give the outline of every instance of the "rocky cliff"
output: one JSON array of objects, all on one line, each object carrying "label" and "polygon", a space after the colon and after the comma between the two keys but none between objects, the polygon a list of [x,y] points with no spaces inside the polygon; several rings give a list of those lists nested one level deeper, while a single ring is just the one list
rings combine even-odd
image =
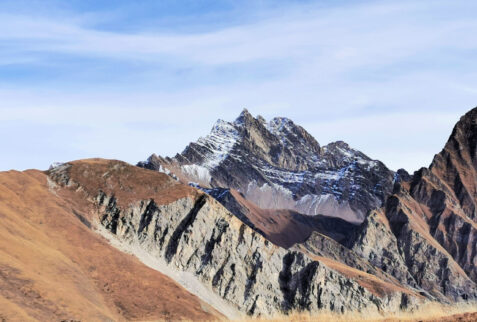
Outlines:
[{"label": "rocky cliff", "polygon": [[476,292],[477,242],[476,219],[475,210],[477,178],[476,173],[477,123],[477,109],[473,109],[461,118],[455,127],[444,149],[436,155],[430,167],[421,169],[411,176],[401,170],[396,177],[393,193],[387,199],[385,207],[381,211],[373,212],[368,216],[349,246],[376,266],[389,272],[401,281],[413,285],[417,285],[434,297],[441,300],[450,299],[454,301],[475,297]]},{"label": "rocky cliff", "polygon": [[[82,194],[96,206],[95,211],[99,224],[123,244],[133,246],[145,252],[150,256],[160,259],[175,270],[191,273],[201,283],[241,311],[253,315],[270,315],[305,310],[310,311],[327,310],[337,312],[372,310],[392,312],[405,307],[411,308],[424,298],[414,290],[406,287],[394,279],[384,279],[350,267],[332,258],[328,258],[298,249],[287,250],[272,243],[238,219],[212,197],[200,191],[182,184],[161,173],[144,170],[116,161],[96,161],[93,163],[75,162],[54,168],[48,173],[52,181],[66,189]],[[143,188],[139,191],[130,189],[139,181]],[[90,177],[97,178],[91,183]]]},{"label": "rocky cliff", "polygon": [[439,243],[460,265],[473,281],[477,283],[477,215],[476,211],[477,195],[477,107],[462,117],[455,127],[447,143],[442,151],[435,156],[429,169],[423,168],[415,174],[409,185],[409,193],[425,212],[424,218],[429,227],[429,232]]}]

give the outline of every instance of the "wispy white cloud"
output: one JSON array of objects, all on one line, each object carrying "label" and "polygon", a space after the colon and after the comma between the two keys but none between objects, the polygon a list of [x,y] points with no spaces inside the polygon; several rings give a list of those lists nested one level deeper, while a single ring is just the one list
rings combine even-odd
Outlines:
[{"label": "wispy white cloud", "polygon": [[[258,60],[301,58],[323,66],[330,66],[330,61],[337,64],[341,70],[367,65],[388,64],[424,51],[445,48],[475,50],[477,45],[472,36],[477,30],[477,23],[473,17],[437,17],[442,11],[454,7],[450,1],[436,2],[432,5],[425,1],[419,3],[404,1],[399,4],[391,3],[375,3],[326,9],[309,8],[306,12],[296,10],[289,13],[278,12],[278,16],[244,25],[204,33],[182,34],[170,32],[126,33],[97,30],[82,26],[81,19],[73,17],[59,21],[51,21],[46,17],[33,18],[29,16],[23,16],[4,14],[0,15],[0,27],[7,32],[0,34],[0,41],[20,41],[18,50],[91,55],[120,59],[149,60],[161,61],[166,56],[183,59],[183,63],[215,65],[247,62]],[[325,60],[326,64],[318,63]]]},{"label": "wispy white cloud", "polygon": [[[278,7],[260,18],[235,25],[193,32],[171,29],[123,31],[96,28],[94,20],[100,16],[69,13],[52,17],[30,13],[1,13],[0,18],[0,47],[5,49],[0,55],[0,122],[22,121],[51,127],[60,124],[71,127],[76,140],[53,142],[70,145],[78,157],[97,156],[114,157],[134,162],[154,152],[170,155],[180,150],[190,141],[207,132],[216,118],[233,119],[242,107],[267,117],[278,115],[288,116],[303,124],[323,143],[342,138],[396,169],[400,164],[412,170],[430,162],[436,147],[441,146],[457,117],[477,103],[477,63],[474,58],[477,47],[477,22],[472,15],[477,5],[468,2],[444,1],[373,2],[324,7],[315,5]],[[152,124],[141,129],[130,124],[142,124],[145,118]],[[47,165],[26,161],[17,167]],[[53,70],[61,75],[56,78],[41,74]],[[4,168],[17,166],[9,161],[0,165]],[[110,137],[118,138],[123,143],[113,144]],[[2,75],[2,65],[10,68]],[[390,154],[390,145],[397,152]],[[63,157],[54,154],[51,160]]]}]

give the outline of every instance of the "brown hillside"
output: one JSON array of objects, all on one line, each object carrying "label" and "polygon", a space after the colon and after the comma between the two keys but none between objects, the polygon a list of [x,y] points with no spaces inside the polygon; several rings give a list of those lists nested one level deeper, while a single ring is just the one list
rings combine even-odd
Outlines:
[{"label": "brown hillside", "polygon": [[[23,172],[12,171],[0,173],[0,320],[24,321],[35,320],[45,321],[74,320],[92,321],[115,320],[146,320],[169,319],[213,320],[221,317],[217,312],[164,275],[143,265],[137,259],[114,248],[90,229],[85,201],[79,200],[65,200],[68,196],[61,197],[49,183],[45,174],[39,171],[31,170]],[[83,179],[94,178],[95,172],[87,176],[82,172]],[[96,160],[83,161],[86,167]],[[167,198],[175,197],[162,194]]]}]

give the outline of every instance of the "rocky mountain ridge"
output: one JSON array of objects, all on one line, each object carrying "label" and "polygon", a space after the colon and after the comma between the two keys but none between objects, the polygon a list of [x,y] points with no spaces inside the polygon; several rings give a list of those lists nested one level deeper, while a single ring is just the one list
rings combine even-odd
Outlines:
[{"label": "rocky mountain ridge", "polygon": [[288,209],[309,215],[321,215],[337,217],[356,223],[363,222],[366,212],[383,205],[386,196],[391,193],[394,175],[382,162],[372,159],[341,141],[335,142],[322,147],[307,131],[287,118],[275,118],[267,123],[261,116],[255,118],[245,109],[234,122],[217,121],[209,135],[186,147],[184,151],[173,158],[164,158],[153,155],[145,162],[139,162],[139,166],[172,174],[185,183],[192,182],[207,188],[230,188],[240,191],[246,198],[262,208],[271,209]]},{"label": "rocky mountain ridge", "polygon": [[[197,277],[198,281],[246,314],[270,316],[279,313],[286,314],[292,311],[311,311],[326,310],[340,313],[367,310],[394,312],[400,310],[404,303],[407,308],[411,308],[424,299],[422,295],[391,278],[382,279],[360,270],[351,269],[334,259],[295,249],[287,250],[272,243],[239,220],[212,197],[193,188],[184,185],[160,173],[139,169],[118,161],[96,160],[92,163],[77,162],[69,163],[49,170],[49,177],[57,185],[75,193],[84,194],[94,204],[95,214],[101,226],[108,230],[113,237],[127,245],[134,245],[153,257],[164,259],[173,269],[190,273]],[[138,180],[142,177],[144,188],[142,192],[136,191],[134,198],[130,195],[131,180]],[[99,179],[92,183],[88,180],[91,176]]]},{"label": "rocky mountain ridge", "polygon": [[[424,168],[412,175],[402,170],[395,173],[374,168],[370,164],[377,164],[359,152],[353,152],[353,160],[346,158],[348,146],[341,142],[322,147],[302,128],[283,118],[274,119],[268,124],[260,117],[254,118],[245,110],[234,123],[224,123],[230,131],[234,131],[234,143],[228,145],[225,156],[208,171],[209,182],[190,183],[210,194],[250,227],[277,244],[297,250],[309,255],[330,258],[345,265],[374,275],[389,276],[429,299],[446,302],[461,301],[476,297],[476,231],[475,210],[477,178],[476,171],[477,109],[473,109],[459,121],[442,152],[437,155],[429,169]],[[364,197],[368,211],[358,228],[344,228],[346,238],[339,239],[333,227],[323,230],[318,223],[329,216],[309,217],[310,213],[297,211],[296,205],[286,203],[279,189],[287,189],[296,192],[296,174],[301,173],[300,187],[306,184],[305,173],[316,171],[315,176],[321,176],[323,168],[340,173],[349,173],[343,187],[357,181],[368,183],[362,176],[376,176],[384,180],[386,187],[382,205]],[[171,159],[164,159],[153,155],[142,166],[167,172],[183,182],[193,181],[195,175],[182,171],[193,166],[207,165],[207,156],[220,149],[220,139],[214,138],[215,146],[209,150],[209,138],[203,138],[187,147],[183,153]],[[239,173],[227,168],[229,164],[248,163],[269,182],[280,183],[279,188],[271,191],[273,206],[263,207],[263,187],[257,197],[240,189],[234,190],[233,182],[250,182],[250,172],[243,165]],[[300,162],[289,162],[291,154],[287,154],[287,146],[297,146]],[[280,164],[270,142],[277,142],[285,156]],[[278,181],[267,168],[274,167],[275,172],[287,172],[288,176],[283,176]],[[350,206],[353,200],[350,195],[340,194],[334,197],[336,201],[345,199]],[[348,171],[358,164],[366,164],[369,171]],[[314,192],[322,188],[322,182],[316,181],[318,188]],[[343,217],[339,208],[332,209]],[[332,166],[345,166],[338,170]],[[266,168],[255,164],[267,164]],[[227,181],[220,181],[222,177],[227,177]],[[189,164],[192,159],[198,164]],[[247,162],[243,161],[244,154]]]},{"label": "rocky mountain ridge", "polygon": [[[334,231],[324,224],[321,231],[314,231],[303,241],[299,241],[287,249],[273,244],[257,228],[256,219],[264,219],[262,212],[255,218],[247,217],[256,227],[251,227],[226,209],[210,195],[181,183],[161,173],[139,169],[117,161],[98,160],[93,162],[73,162],[51,169],[48,174],[50,179],[63,189],[82,194],[91,202],[99,225],[107,230],[111,237],[126,246],[164,261],[170,268],[194,275],[197,281],[245,314],[267,316],[305,310],[312,312],[324,310],[340,313],[368,310],[387,312],[412,309],[428,301],[450,303],[477,299],[476,285],[445,250],[423,228],[408,204],[404,210],[395,210],[394,202],[390,201],[385,210],[370,214],[362,225],[339,242],[327,236]],[[409,220],[406,224],[402,219],[403,215]],[[273,212],[268,214],[273,219]]]},{"label": "rocky mountain ridge", "polygon": [[477,107],[462,117],[455,127],[443,150],[435,156],[429,168],[423,168],[415,173],[409,184],[409,193],[425,212],[424,217],[429,227],[429,232],[452,256],[461,266],[471,279],[477,282],[477,214],[476,210],[477,198]]},{"label": "rocky mountain ridge", "polygon": [[[339,142],[323,147],[303,129],[287,119],[277,118],[268,123],[261,117],[254,118],[245,110],[234,123],[220,121],[209,136],[189,145],[183,153],[171,159],[154,156],[138,167],[116,160],[88,159],[53,165],[47,172],[0,173],[0,216],[4,225],[0,226],[0,302],[10,318],[13,314],[40,319],[202,319],[239,318],[245,315],[266,317],[302,312],[316,314],[324,311],[338,314],[363,312],[381,315],[414,310],[430,302],[442,304],[477,303],[476,257],[477,223],[476,209],[477,197],[477,108],[467,113],[456,125],[444,149],[436,155],[431,166],[410,175],[403,170],[394,173],[381,164]],[[308,212],[297,210],[305,197],[323,200],[328,194],[337,207],[323,207],[323,202]],[[49,284],[55,284],[62,299],[52,293]],[[350,207],[351,213],[344,212],[341,207]],[[81,311],[78,302],[89,309]],[[258,190],[249,189],[254,181]]]}]

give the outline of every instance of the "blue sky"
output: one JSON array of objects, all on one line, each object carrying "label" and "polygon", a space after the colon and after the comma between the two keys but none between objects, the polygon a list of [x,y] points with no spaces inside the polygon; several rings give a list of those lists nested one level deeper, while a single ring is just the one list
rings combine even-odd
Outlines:
[{"label": "blue sky", "polygon": [[429,164],[434,154],[440,151],[459,117],[477,104],[477,2],[469,1],[122,1],[7,1],[0,1],[0,170],[35,168],[46,169],[51,162],[93,157],[116,158],[132,163],[145,159],[152,153],[171,155],[181,151],[188,143],[208,133],[216,119],[233,120],[245,106],[252,114],[266,117],[286,116],[303,126],[323,145],[336,140],[343,140],[372,157],[381,160],[394,170],[403,167],[412,171]]}]

